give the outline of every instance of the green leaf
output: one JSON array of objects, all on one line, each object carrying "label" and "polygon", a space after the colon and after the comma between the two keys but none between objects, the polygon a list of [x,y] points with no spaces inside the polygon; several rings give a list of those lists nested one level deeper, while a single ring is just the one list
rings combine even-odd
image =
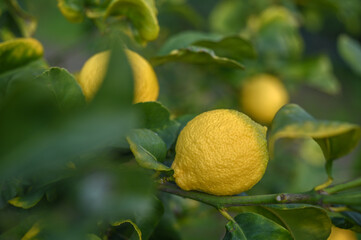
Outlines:
[{"label": "green leaf", "polygon": [[23,67],[17,68],[13,70],[0,75],[0,106],[3,99],[7,94],[8,94],[11,89],[10,86],[15,82],[21,82],[32,81],[39,75],[44,72],[47,67],[45,61],[44,63],[43,59],[38,59],[38,60],[31,62]]},{"label": "green leaf", "polygon": [[274,146],[276,141],[281,138],[301,138],[312,137],[320,146],[327,162],[326,167],[327,172],[330,178],[332,178],[331,169],[333,160],[337,159],[347,154],[353,150],[359,142],[361,135],[361,128],[357,125],[343,122],[320,120],[315,119],[299,106],[295,104],[287,104],[278,111],[272,123],[269,139],[269,149],[271,157],[273,157]]},{"label": "green leaf", "polygon": [[167,149],[170,149],[174,142],[175,142],[179,132],[180,126],[180,125],[177,121],[173,120],[169,120],[167,123],[160,128],[153,129],[163,140],[166,143]]},{"label": "green leaf", "polygon": [[206,49],[210,52],[213,51],[215,55],[232,59],[241,60],[245,58],[255,58],[255,51],[252,45],[249,41],[245,39],[240,36],[235,35],[229,36],[224,36],[216,34],[207,33],[192,31],[187,31],[176,35],[169,39],[158,52],[158,56],[160,57],[172,54],[172,51],[178,50],[189,49],[193,46],[194,47],[200,47]]},{"label": "green leaf", "polygon": [[331,217],[332,224],[336,226],[337,227],[345,229],[348,229],[352,227],[353,225],[347,218],[343,217]]},{"label": "green leaf", "polygon": [[255,58],[255,50],[250,42],[240,36],[234,35],[229,36],[225,36],[217,34],[207,33],[192,31],[187,31],[176,35],[169,39],[158,52],[158,56],[166,55],[170,53],[174,50],[186,48],[190,46],[197,46],[207,48],[214,51],[217,55],[231,58],[240,60],[244,58]]},{"label": "green leaf", "polygon": [[187,124],[187,123],[195,117],[196,117],[196,114],[186,114],[181,116],[180,116],[176,118],[176,121],[180,123],[180,132]]},{"label": "green leaf", "polygon": [[112,16],[120,17],[121,16],[126,16],[132,23],[142,39],[146,41],[150,41],[155,40],[158,36],[159,32],[159,28],[158,21],[156,15],[157,13],[154,2],[153,0],[116,0],[111,2],[106,11],[105,17],[108,18]]},{"label": "green leaf", "polygon": [[[153,206],[153,207],[148,214],[144,214],[143,212],[139,212],[135,214],[135,221],[137,225],[141,231],[142,235],[142,239],[145,240],[149,239],[149,238],[160,221],[164,212],[164,210],[163,205],[161,201],[157,199],[155,199]],[[133,234],[130,239],[132,240],[137,239],[137,237]]]},{"label": "green leaf", "polygon": [[135,129],[127,136],[127,140],[130,145],[130,148],[134,155],[139,165],[145,168],[152,169],[159,171],[171,171],[172,169],[160,163],[160,162],[164,160],[167,152],[166,144],[164,142],[158,135],[150,130],[146,129]]},{"label": "green leaf", "polygon": [[[26,79],[12,83],[7,89],[11,90],[6,95],[0,107],[0,178],[8,179],[21,173],[21,176],[33,176],[39,173],[63,168],[69,161],[73,161],[81,156],[86,155],[85,159],[89,159],[89,154],[98,153],[108,149],[121,139],[125,137],[127,133],[137,125],[138,119],[135,114],[130,108],[132,104],[132,77],[130,68],[127,63],[124,51],[120,50],[120,54],[114,49],[109,65],[109,70],[101,88],[91,103],[85,108],[78,109],[70,114],[59,110],[56,100],[49,87],[38,81]],[[124,60],[120,67],[118,60]]]},{"label": "green leaf", "polygon": [[176,121],[171,119],[169,110],[165,106],[158,102],[144,102],[142,103],[138,103],[134,105],[135,109],[141,113],[143,121],[142,127],[147,128],[157,133],[163,140],[166,144],[168,150],[175,141],[179,131],[180,124]]},{"label": "green leaf", "polygon": [[333,73],[332,68],[332,64],[330,60],[327,56],[320,56],[320,57],[304,60],[299,62],[291,63],[281,69],[281,74],[283,78],[289,81],[301,84],[306,84],[312,87],[316,88],[329,94],[336,94],[340,92],[341,86],[336,77]]},{"label": "green leaf", "polygon": [[116,221],[111,224],[112,228],[108,231],[107,235],[109,239],[119,239],[117,238],[125,239],[129,239],[136,240],[140,239],[145,240],[149,239],[150,236],[159,222],[162,216],[164,211],[163,207],[162,202],[153,196],[148,196],[151,197],[148,208],[135,208],[128,218],[123,218],[127,220]]},{"label": "green leaf", "polygon": [[131,220],[129,219],[125,220],[119,221],[112,223],[112,226],[116,227],[126,223],[131,224],[136,232],[139,240],[142,240],[142,233],[138,226]]},{"label": "green leaf", "polygon": [[247,240],[247,238],[245,235],[245,234],[241,228],[238,224],[239,223],[231,221],[226,224],[226,234],[223,239],[224,240]]},{"label": "green leaf", "polygon": [[325,210],[321,208],[307,205],[293,204],[295,205],[273,205],[266,208],[275,214],[284,223],[286,227],[292,235],[296,240],[309,239],[311,240],[326,239],[330,233],[331,227],[331,222]]},{"label": "green leaf", "polygon": [[21,239],[22,240],[34,240],[38,238],[38,235],[41,230],[42,226],[38,223],[40,222],[35,222],[37,223],[34,223],[31,227],[25,234]]},{"label": "green leaf", "polygon": [[[235,217],[235,223],[231,222],[227,223],[226,227],[227,231],[224,240],[243,240],[250,239],[254,240],[273,239],[292,239],[291,234],[283,227],[263,216],[255,213],[241,213]],[[236,222],[241,230],[234,231]]]},{"label": "green leaf", "polygon": [[183,239],[180,236],[179,229],[176,228],[176,219],[173,215],[175,213],[171,213],[165,212],[156,228],[154,230],[150,238],[152,240],[164,239],[173,240],[179,240]]},{"label": "green leaf", "polygon": [[248,21],[248,31],[252,33],[254,39],[258,50],[261,56],[267,58],[266,61],[275,61],[277,58],[282,59],[296,59],[300,57],[303,49],[303,41],[298,29],[298,25],[296,19],[290,11],[284,7],[274,6],[265,9],[262,13]]},{"label": "green leaf", "polygon": [[21,37],[25,37],[27,38],[32,36],[36,29],[37,25],[37,19],[24,10],[19,4],[18,1],[13,0],[11,1],[4,1],[3,0],[4,4],[0,5],[0,38],[4,41],[13,39]]},{"label": "green leaf", "polygon": [[27,194],[24,196],[16,197],[14,198],[9,200],[8,203],[16,207],[22,208],[24,209],[28,209],[33,207],[41,200],[44,195],[44,191],[35,191],[37,192],[32,192]]},{"label": "green leaf", "polygon": [[[205,24],[205,19],[201,16],[199,12],[195,10],[193,6],[189,3],[184,1],[167,1],[162,3],[161,7],[161,11],[164,17],[164,13],[165,14],[170,17],[167,18],[167,19],[175,17],[178,19],[180,19],[184,20],[196,29],[202,29]],[[170,21],[163,21],[162,25],[163,25],[164,28],[168,28],[173,26],[172,30],[174,31],[174,26],[172,22]],[[182,26],[176,26],[178,27],[185,28]]]},{"label": "green leaf", "polygon": [[[342,215],[334,216],[336,217],[331,217],[332,224],[338,228],[347,229],[353,230],[353,231],[361,233],[361,227],[360,223],[355,222],[354,220],[346,215],[351,213],[352,216],[355,212],[345,212],[347,214],[344,214],[342,211]],[[360,213],[355,213],[358,214]],[[346,216],[341,216],[344,215]],[[356,216],[358,215],[353,215]],[[361,221],[361,218],[360,219]]]},{"label": "green leaf", "polygon": [[38,81],[49,87],[54,94],[57,101],[61,109],[66,109],[85,105],[85,99],[81,89],[79,85],[72,75],[66,70],[61,68],[54,67],[46,71],[36,78],[34,81]]},{"label": "green leaf", "polygon": [[331,227],[331,222],[325,210],[319,207],[315,207],[310,205],[298,204],[289,204],[285,205],[277,205],[259,206],[241,207],[241,212],[253,212],[261,215],[284,227],[291,235],[293,239],[298,240],[309,239],[311,240],[326,239],[330,233]]},{"label": "green leaf", "polygon": [[361,213],[357,212],[349,211],[345,211],[340,214],[345,215],[343,216],[347,217],[347,219],[351,220],[351,222],[359,226],[361,226]]},{"label": "green leaf", "polygon": [[7,204],[9,200],[15,198],[18,192],[19,185],[20,185],[19,181],[15,181],[15,180],[13,181],[6,181],[0,182],[0,209],[3,209]]},{"label": "green leaf", "polygon": [[[51,170],[56,170],[62,168],[69,162],[80,156],[96,153],[108,148],[126,134],[137,123],[134,113],[125,110],[111,111],[108,109],[87,109],[88,111],[77,114],[73,114],[71,118],[59,118],[55,126],[52,125],[45,127],[43,123],[39,123],[29,122],[25,129],[27,131],[33,128],[37,129],[36,133],[32,131],[29,137],[26,131],[22,136],[27,138],[26,139],[10,149],[5,154],[1,155],[2,161],[0,161],[0,177],[6,179],[10,178],[15,175],[20,174],[24,177],[31,176]],[[11,129],[9,132],[5,127],[1,132],[7,136],[17,129]],[[26,115],[21,121],[35,121]],[[4,145],[4,139],[0,137],[0,146]],[[1,122],[0,126],[5,123]]]},{"label": "green leaf", "polygon": [[43,57],[43,48],[41,44],[37,40],[33,39],[24,39],[18,38],[20,39],[11,40],[1,43],[0,44],[0,75],[4,73],[24,66]]},{"label": "green leaf", "polygon": [[105,106],[111,106],[117,109],[119,109],[125,106],[129,107],[132,106],[134,90],[133,89],[134,80],[133,82],[133,74],[130,66],[129,61],[125,53],[123,46],[121,42],[117,40],[110,42],[111,48],[111,52],[106,75],[103,82],[91,103],[94,105],[98,105],[101,109]]},{"label": "green leaf", "polygon": [[217,34],[207,33],[195,31],[187,31],[177,34],[169,39],[162,47],[159,51],[157,55],[160,56],[166,55],[172,52],[173,50],[186,48],[190,46],[199,41],[218,41],[222,39],[223,38],[222,36]]},{"label": "green leaf", "polygon": [[212,10],[209,17],[209,21],[211,30],[218,32],[227,34],[232,33],[239,33],[245,30],[246,24],[248,20],[252,18],[264,9],[265,9],[273,5],[272,2],[265,0],[260,0],[248,2],[248,1],[243,2],[235,0],[229,0],[225,1],[219,1]]},{"label": "green leaf", "polygon": [[165,106],[158,102],[142,102],[134,105],[134,108],[142,114],[143,126],[146,128],[152,129],[152,130],[156,129],[161,128],[170,121],[170,113],[169,111]]},{"label": "green leaf", "polygon": [[211,40],[201,40],[194,43],[193,45],[203,47],[214,50],[217,55],[239,60],[246,58],[256,58],[256,53],[251,42],[239,36],[233,35],[235,36],[229,36],[217,39],[213,41]]},{"label": "green leaf", "polygon": [[58,7],[65,18],[66,18],[70,21],[75,23],[80,22],[82,22],[84,19],[84,0],[58,0]]},{"label": "green leaf", "polygon": [[219,65],[224,67],[240,69],[244,69],[244,66],[238,62],[234,60],[227,58],[217,56],[214,51],[206,48],[198,47],[194,46],[190,46],[190,47],[183,49],[174,50],[168,55],[163,56],[155,57],[151,59],[151,63],[156,66],[169,62],[182,62],[196,64],[208,64]]},{"label": "green leaf", "polygon": [[361,75],[361,64],[360,66],[361,60],[361,47],[360,43],[350,37],[346,35],[341,35],[338,39],[338,49],[339,53],[341,56],[351,68],[354,72],[360,75]]}]

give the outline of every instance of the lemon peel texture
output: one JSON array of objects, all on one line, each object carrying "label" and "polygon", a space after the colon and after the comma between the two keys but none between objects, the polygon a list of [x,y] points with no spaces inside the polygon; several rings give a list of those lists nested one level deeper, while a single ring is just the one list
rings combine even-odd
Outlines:
[{"label": "lemon peel texture", "polygon": [[[131,68],[133,73],[134,81],[134,97],[133,102],[136,103],[140,102],[153,101],[157,100],[159,92],[159,87],[157,77],[151,65],[142,57],[138,54],[130,50],[125,50],[126,54],[129,60]],[[107,71],[110,55],[110,51],[105,51],[96,54],[87,60],[81,70],[77,79],[80,85],[87,100],[91,100],[92,99],[102,83],[105,77]]]},{"label": "lemon peel texture", "polygon": [[240,100],[241,110],[258,122],[266,124],[270,124],[278,110],[289,101],[289,96],[287,90],[279,79],[271,75],[265,74],[261,74],[252,77],[246,80],[243,85],[241,89]]},{"label": "lemon peel texture", "polygon": [[250,189],[261,179],[265,172],[269,158],[267,148],[266,134],[267,128],[260,125],[244,114],[234,110],[224,109],[220,109],[202,113],[189,122],[181,132],[176,143],[176,155],[172,167],[174,170],[174,177],[176,182],[179,187],[185,190],[196,190],[216,195],[234,195]]}]

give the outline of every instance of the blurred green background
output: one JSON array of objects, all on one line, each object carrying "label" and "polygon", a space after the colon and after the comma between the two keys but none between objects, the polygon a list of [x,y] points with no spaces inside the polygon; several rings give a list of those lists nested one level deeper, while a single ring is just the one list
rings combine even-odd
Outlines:
[{"label": "blurred green background", "polygon": [[[345,58],[340,47],[342,37],[350,38],[361,44],[361,2],[357,0],[272,0],[200,0],[196,1],[174,0],[160,0],[156,2],[160,32],[158,39],[142,46],[128,38],[128,47],[138,52],[147,59],[154,58],[169,39],[185,31],[195,31],[225,35],[240,35],[251,41],[258,56],[241,58],[240,62],[245,66],[245,70],[224,67],[176,62],[155,66],[160,86],[160,94],[159,101],[168,107],[174,117],[190,114],[197,114],[215,108],[230,108],[239,109],[239,90],[243,82],[247,77],[256,73],[268,73],[278,76],[288,89],[292,103],[297,103],[318,119],[336,120],[361,124],[361,74]],[[24,223],[27,229],[32,219],[51,214],[50,219],[59,219],[58,229],[52,233],[61,239],[59,233],[76,223],[78,217],[83,220],[90,216],[95,219],[98,213],[107,209],[100,209],[103,204],[120,205],[112,202],[111,198],[117,198],[124,202],[126,206],[114,211],[124,217],[128,214],[124,209],[138,209],[138,205],[129,205],[133,197],[146,209],[154,199],[147,191],[155,186],[148,186],[150,177],[146,174],[139,174],[145,179],[139,179],[130,174],[141,170],[129,163],[122,170],[124,174],[112,173],[113,159],[115,154],[118,162],[127,162],[127,153],[107,153],[101,163],[92,155],[85,157],[88,162],[79,161],[81,171],[70,178],[77,183],[71,181],[60,184],[56,197],[61,195],[60,206],[55,210],[48,204],[33,211],[37,213]],[[42,0],[32,1],[19,1],[23,9],[36,19],[37,26],[33,36],[43,44],[45,51],[45,58],[49,66],[62,67],[75,74],[80,70],[86,60],[95,53],[105,49],[108,45],[108,40],[92,21],[87,19],[80,23],[71,23],[60,12],[55,1]],[[297,192],[309,190],[326,179],[323,156],[320,148],[314,141],[308,140],[285,140],[277,142],[275,159],[271,160],[265,176],[248,194],[263,194],[279,192]],[[165,194],[160,194],[159,199],[169,203],[164,208],[165,213],[152,239],[196,239],[217,239],[223,237],[225,220],[213,209],[193,201],[183,199]],[[347,156],[336,161],[334,165],[334,177],[336,183],[345,181],[360,175],[361,169],[361,149],[359,147]],[[0,214],[0,231],[16,224],[22,213],[13,214],[14,208]],[[129,199],[117,195],[104,199],[103,189],[112,189],[108,185],[114,181],[129,191]],[[0,27],[3,41],[8,35],[6,28],[9,21],[4,12],[0,17]],[[131,116],[126,118],[119,116],[125,130],[135,125]],[[69,207],[74,200],[81,206],[74,212]],[[30,178],[27,187],[40,180]],[[114,212],[109,212],[109,218],[118,217]],[[75,196],[80,190],[84,194],[78,198]],[[94,117],[104,113],[94,111]],[[4,10],[4,3],[0,3],[0,10]],[[84,229],[92,221],[84,222]],[[99,189],[89,191],[89,186]],[[96,122],[88,128],[96,128]],[[51,191],[46,196],[51,199]],[[135,181],[135,185],[126,183]],[[169,229],[169,222],[174,227]],[[93,196],[95,201],[89,201]],[[168,232],[166,237],[161,235]],[[71,132],[70,128],[64,130]]]}]

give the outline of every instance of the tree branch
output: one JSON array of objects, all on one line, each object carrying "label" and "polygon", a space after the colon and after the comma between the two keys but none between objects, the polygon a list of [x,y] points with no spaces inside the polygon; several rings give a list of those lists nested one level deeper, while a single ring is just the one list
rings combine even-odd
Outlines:
[{"label": "tree branch", "polygon": [[323,190],[329,194],[331,194],[346,190],[357,187],[361,187],[361,178],[358,178],[352,181],[341,184],[336,185],[331,187],[326,188]]},{"label": "tree branch", "polygon": [[186,191],[181,189],[174,184],[166,182],[159,185],[159,190],[169,193],[199,201],[215,207],[219,209],[234,206],[254,205],[269,204],[294,203],[322,204],[322,195],[312,191],[310,192],[301,193],[293,194],[289,193],[273,194],[264,195],[246,196],[216,196],[204,193],[193,191]]},{"label": "tree branch", "polygon": [[327,188],[321,191],[312,191],[300,193],[285,193],[249,196],[217,196],[195,191],[186,191],[179,188],[176,184],[168,182],[163,182],[157,187],[161,191],[196,200],[215,207],[219,209],[235,206],[256,205],[273,204],[296,203],[303,203],[322,206],[323,207],[327,206],[328,210],[333,205],[356,205],[361,206],[361,193],[357,192],[334,194],[341,191],[361,186],[361,178],[348,182]]}]

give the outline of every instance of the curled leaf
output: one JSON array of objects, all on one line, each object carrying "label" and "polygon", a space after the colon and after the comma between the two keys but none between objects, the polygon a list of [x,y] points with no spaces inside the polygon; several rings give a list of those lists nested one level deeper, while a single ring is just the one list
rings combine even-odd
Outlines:
[{"label": "curled leaf", "polygon": [[[241,60],[245,58],[254,58],[256,54],[252,44],[247,40],[238,35],[225,36],[221,35],[194,31],[187,31],[176,35],[169,39],[159,51],[157,57],[153,58],[153,62],[155,65],[170,61],[179,61],[191,63],[198,63],[203,64],[214,63],[230,67],[243,68],[243,66],[235,60]],[[208,55],[204,54],[208,52]]]},{"label": "curled leaf", "polygon": [[211,64],[220,65],[226,67],[241,69],[244,69],[244,66],[238,62],[234,60],[227,58],[217,56],[214,51],[207,49],[208,48],[195,47],[191,47],[172,51],[169,55],[156,57],[151,60],[152,64],[156,65],[160,65],[169,62],[181,62],[197,64]]},{"label": "curled leaf", "polygon": [[43,57],[43,48],[40,42],[35,39],[29,38],[19,38],[17,39],[11,40],[1,43],[0,44],[0,74],[9,71],[22,67]]},{"label": "curled leaf", "polygon": [[180,128],[180,124],[176,121],[171,119],[169,110],[165,106],[158,102],[141,102],[143,103],[138,103],[134,105],[135,109],[139,111],[142,115],[143,123],[142,127],[147,128],[158,134],[166,144],[168,150],[175,141]]},{"label": "curled leaf", "polygon": [[326,160],[326,169],[329,176],[331,179],[331,169],[333,160],[337,159],[347,154],[353,150],[359,142],[361,135],[361,129],[358,125],[345,122],[318,120],[314,118],[298,105],[294,104],[287,104],[278,111],[273,121],[269,137],[269,149],[271,157],[273,156],[274,146],[276,141],[281,138],[302,138],[311,137],[320,145]]},{"label": "curled leaf", "polygon": [[282,226],[263,216],[255,213],[248,212],[246,213],[241,213],[234,218],[235,222],[231,221],[227,223],[226,228],[227,230],[224,240],[246,240],[276,239],[280,239],[289,240],[293,239],[289,231]]},{"label": "curled leaf", "polygon": [[157,38],[159,33],[159,28],[158,21],[156,15],[156,9],[153,0],[114,0],[108,7],[106,11],[105,17],[108,18],[112,16],[124,16],[130,19],[131,23],[132,23],[142,39],[149,41],[153,40]]},{"label": "curled leaf", "polygon": [[38,191],[36,192],[27,194],[27,195],[19,197],[16,197],[8,201],[8,203],[16,207],[27,209],[34,207],[42,198],[44,196],[44,192],[42,191]]},{"label": "curled leaf", "polygon": [[70,21],[73,22],[77,23],[78,22],[82,22],[84,19],[84,1],[82,0],[58,0],[58,7],[63,15]]},{"label": "curled leaf", "polygon": [[119,221],[112,223],[112,226],[117,227],[115,226],[119,226],[125,223],[127,223],[131,224],[136,232],[137,232],[139,240],[142,240],[142,233],[138,226],[131,220],[129,219],[125,220]]},{"label": "curled leaf", "polygon": [[134,129],[126,138],[135,157],[135,158],[139,165],[145,168],[152,169],[159,171],[171,171],[172,169],[166,166],[161,163],[165,158],[167,150],[166,144],[164,142],[158,135],[150,130],[146,129]]}]

